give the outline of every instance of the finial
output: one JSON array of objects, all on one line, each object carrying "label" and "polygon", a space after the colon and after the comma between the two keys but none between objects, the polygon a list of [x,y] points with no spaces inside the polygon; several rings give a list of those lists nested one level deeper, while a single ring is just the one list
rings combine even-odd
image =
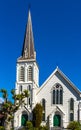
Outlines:
[{"label": "finial", "polygon": [[58,65],[56,68],[58,69]]},{"label": "finial", "polygon": [[31,4],[29,2],[28,9],[29,11],[31,7]]}]

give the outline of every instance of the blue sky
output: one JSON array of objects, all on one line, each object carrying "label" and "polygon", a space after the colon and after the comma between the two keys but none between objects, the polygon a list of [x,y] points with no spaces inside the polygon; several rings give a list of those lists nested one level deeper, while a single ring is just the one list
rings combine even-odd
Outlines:
[{"label": "blue sky", "polygon": [[[53,72],[57,65],[60,69],[61,69],[76,86],[81,90],[81,1],[79,0],[6,0],[0,0],[0,88],[6,88],[10,94],[10,91],[10,90],[15,87],[16,75],[16,63],[17,59],[21,54],[21,52],[23,44],[25,29],[27,21],[28,12],[28,8],[29,2],[31,5],[31,12],[33,28],[35,47],[37,54],[37,61],[39,66],[40,74],[40,85],[44,82],[47,77]],[[12,98],[11,97],[9,93],[9,98]]]}]

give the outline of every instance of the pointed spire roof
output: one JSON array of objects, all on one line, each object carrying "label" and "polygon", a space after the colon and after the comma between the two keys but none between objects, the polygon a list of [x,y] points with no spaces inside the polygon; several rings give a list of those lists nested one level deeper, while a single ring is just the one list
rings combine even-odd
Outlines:
[{"label": "pointed spire roof", "polygon": [[22,52],[22,58],[25,59],[35,59],[35,55],[34,42],[33,34],[32,25],[31,14],[29,9],[28,18],[28,22],[27,23],[26,30],[24,40]]}]

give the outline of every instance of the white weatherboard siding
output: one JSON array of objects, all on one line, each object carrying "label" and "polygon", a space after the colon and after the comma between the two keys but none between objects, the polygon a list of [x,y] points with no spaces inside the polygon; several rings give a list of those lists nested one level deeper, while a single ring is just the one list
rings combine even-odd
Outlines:
[{"label": "white weatherboard siding", "polygon": [[25,120],[32,120],[32,111],[36,104],[39,103],[43,104],[44,107],[45,105],[45,110],[43,110],[43,117],[44,117],[42,122],[41,125],[46,125],[44,124],[48,123],[50,129],[53,127],[62,127],[66,128],[69,122],[73,120],[78,121],[81,123],[81,93],[77,88],[66,76],[58,67],[55,70],[48,78],[43,84],[43,85],[39,87],[39,70],[36,59],[36,53],[34,48],[34,44],[32,27],[31,14],[29,10],[28,22],[25,36],[23,49],[22,50],[22,56],[17,59],[16,74],[16,84],[15,91],[16,89],[16,94],[19,94],[25,90],[25,89],[29,91],[30,95],[28,98],[25,98],[25,102],[26,104],[25,106],[21,106],[18,111],[14,114],[14,128],[17,128],[22,126],[23,125],[25,125],[25,121],[24,124],[23,123],[23,117],[24,119]]},{"label": "white weatherboard siding", "polygon": [[[40,101],[44,98],[46,101],[46,119],[54,110],[54,108],[55,110],[57,106],[61,109],[64,114],[64,120],[65,118],[64,123],[64,124],[66,127],[69,121],[69,106],[70,98],[73,98],[74,100],[74,120],[76,120],[77,122],[78,118],[78,107],[79,101],[78,97],[79,99],[79,93],[78,95],[76,91],[74,91],[74,89],[63,79],[62,78],[59,74],[60,79],[54,74],[55,75],[51,75],[53,76],[49,79],[48,80],[45,84],[44,86],[41,86],[39,92],[37,94],[37,102],[42,102]],[[53,88],[56,83],[59,83],[63,88],[63,103],[62,105],[56,104],[57,105],[53,104],[52,103],[52,92]]]}]

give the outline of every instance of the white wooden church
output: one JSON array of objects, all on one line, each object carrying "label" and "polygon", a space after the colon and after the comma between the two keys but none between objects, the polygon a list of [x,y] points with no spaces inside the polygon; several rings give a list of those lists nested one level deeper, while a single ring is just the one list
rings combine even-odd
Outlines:
[{"label": "white wooden church", "polygon": [[31,14],[29,10],[28,17],[28,19],[25,36],[24,38],[24,42],[22,50],[22,55],[17,59],[16,74],[16,94],[20,93],[24,90],[26,89],[29,91],[30,95],[29,97],[25,99],[26,104],[28,104],[25,107],[23,106],[15,113],[14,118],[14,127],[17,128],[24,125],[27,119],[28,120],[32,120],[32,111],[35,106],[37,103],[41,103],[42,104],[44,108],[43,112],[42,125],[45,125],[47,122],[49,125],[50,129],[56,126],[58,127],[65,128],[66,128],[69,122],[75,120],[75,121],[79,121],[81,124],[81,93],[77,88],[67,77],[61,70],[57,67],[54,71],[40,87],[39,84],[39,68],[36,59],[36,54],[34,46],[34,42],[32,26]]}]

